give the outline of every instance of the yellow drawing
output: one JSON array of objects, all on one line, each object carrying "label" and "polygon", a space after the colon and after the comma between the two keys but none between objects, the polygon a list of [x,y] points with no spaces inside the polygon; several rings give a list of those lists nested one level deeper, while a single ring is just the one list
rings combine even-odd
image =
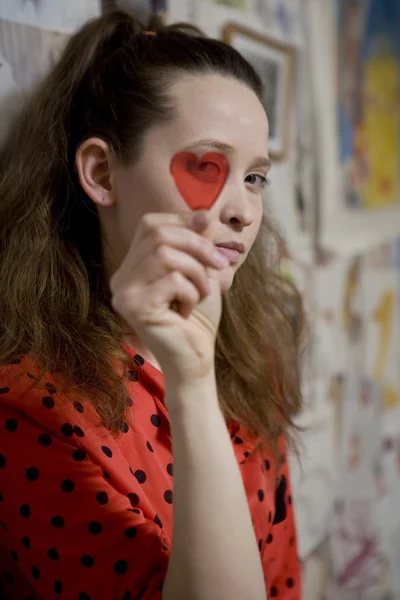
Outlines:
[{"label": "yellow drawing", "polygon": [[358,145],[365,146],[368,165],[369,176],[365,178],[362,187],[363,202],[366,208],[373,208],[391,205],[400,199],[400,181],[398,164],[400,153],[400,139],[399,135],[400,121],[400,76],[398,62],[394,52],[389,44],[381,48],[371,56],[365,64],[365,83],[363,91],[363,97],[364,113],[358,137]]},{"label": "yellow drawing", "polygon": [[360,313],[354,309],[355,299],[359,290],[361,267],[361,262],[359,258],[357,258],[350,264],[345,282],[344,297],[342,309],[342,316],[343,326],[351,341],[357,341],[361,333],[362,321],[362,317]]},{"label": "yellow drawing", "polygon": [[397,404],[398,400],[398,390],[392,385],[384,382],[385,370],[393,329],[396,306],[396,292],[393,290],[385,290],[382,295],[380,302],[372,315],[379,328],[379,337],[374,374],[376,380],[384,384],[384,408],[390,408]]}]

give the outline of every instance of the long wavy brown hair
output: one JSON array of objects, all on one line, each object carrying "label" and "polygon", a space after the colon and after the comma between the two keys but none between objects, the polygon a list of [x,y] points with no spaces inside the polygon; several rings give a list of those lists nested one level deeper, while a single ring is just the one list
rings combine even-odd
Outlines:
[{"label": "long wavy brown hair", "polygon": [[[123,11],[114,10],[88,23],[70,39],[60,60],[33,92],[12,130],[0,158],[0,366],[30,354],[43,371],[59,375],[69,389],[77,389],[91,400],[105,426],[116,435],[121,429],[127,404],[126,382],[120,375],[135,367],[123,348],[123,332],[118,318],[111,306],[110,292],[102,266],[102,243],[97,212],[79,184],[75,163],[76,148],[87,138],[98,136],[108,143],[118,161],[129,165],[139,157],[142,137],[152,125],[170,119],[176,109],[168,92],[173,79],[187,73],[202,75],[212,73],[236,79],[249,87],[262,99],[261,79],[241,55],[223,42],[207,38],[191,26],[182,24],[166,27],[153,21],[145,27]],[[279,266],[283,245],[280,235],[265,217],[259,236],[245,264],[237,274],[231,291],[224,297],[222,318],[216,348],[216,370],[220,404],[226,419],[242,423],[251,435],[257,436],[276,451],[278,438],[283,430],[293,431],[293,418],[300,408],[299,354],[303,317],[299,292],[280,274]],[[151,27],[158,34],[151,36],[142,33]]]}]

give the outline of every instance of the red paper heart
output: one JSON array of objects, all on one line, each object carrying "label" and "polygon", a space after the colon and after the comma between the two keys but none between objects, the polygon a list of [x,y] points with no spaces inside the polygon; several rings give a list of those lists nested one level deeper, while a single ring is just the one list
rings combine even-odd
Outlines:
[{"label": "red paper heart", "polygon": [[211,152],[206,154],[200,158],[193,154],[188,152],[182,152],[175,155],[171,163],[171,174],[179,191],[189,207],[193,210],[208,210],[218,198],[228,177],[229,171],[229,164],[226,157],[216,152]]}]

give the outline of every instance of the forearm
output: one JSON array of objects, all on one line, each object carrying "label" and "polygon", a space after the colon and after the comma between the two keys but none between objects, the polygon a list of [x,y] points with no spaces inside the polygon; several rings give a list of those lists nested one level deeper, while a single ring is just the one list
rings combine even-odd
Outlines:
[{"label": "forearm", "polygon": [[169,567],[163,590],[163,600],[265,600],[265,587],[261,563],[245,492],[232,444],[224,419],[218,405],[215,381],[213,377],[206,381],[186,389],[167,385],[167,404],[170,411],[173,455],[174,459],[174,517],[172,546]]}]

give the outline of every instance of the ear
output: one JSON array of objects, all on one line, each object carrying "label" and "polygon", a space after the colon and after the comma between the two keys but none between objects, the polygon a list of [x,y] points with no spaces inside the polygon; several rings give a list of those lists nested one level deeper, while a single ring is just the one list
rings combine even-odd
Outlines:
[{"label": "ear", "polygon": [[105,141],[99,138],[94,137],[84,141],[79,147],[76,153],[76,165],[81,186],[90,199],[96,204],[103,207],[113,206],[115,203],[115,196],[113,190],[112,180],[113,158],[111,150]]}]

